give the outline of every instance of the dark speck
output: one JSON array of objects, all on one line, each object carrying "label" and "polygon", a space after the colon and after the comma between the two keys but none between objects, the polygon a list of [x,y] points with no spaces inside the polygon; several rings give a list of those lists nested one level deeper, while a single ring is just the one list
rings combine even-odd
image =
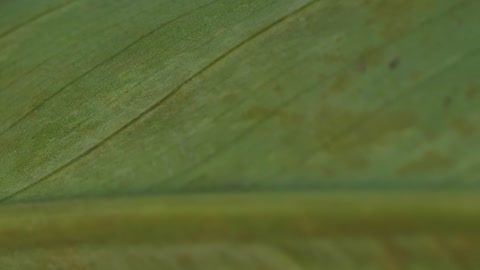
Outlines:
[{"label": "dark speck", "polygon": [[394,59],[390,61],[389,65],[388,65],[390,70],[394,70],[395,69],[399,66],[400,62],[399,58],[394,58]]}]

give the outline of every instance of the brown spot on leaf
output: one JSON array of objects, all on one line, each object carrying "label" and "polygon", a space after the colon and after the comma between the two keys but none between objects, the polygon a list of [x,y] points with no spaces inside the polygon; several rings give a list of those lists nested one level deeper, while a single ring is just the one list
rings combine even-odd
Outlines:
[{"label": "brown spot on leaf", "polygon": [[443,245],[446,247],[448,247],[449,255],[453,260],[455,262],[459,265],[458,269],[476,269],[478,265],[478,261],[473,258],[478,258],[478,250],[480,250],[480,245],[479,247],[480,240],[477,235],[472,235],[467,237],[458,235],[443,240],[449,241]]},{"label": "brown spot on leaf", "polygon": [[459,27],[463,25],[463,20],[462,18],[458,16],[459,15],[453,12],[452,12],[450,13],[452,17],[455,22],[456,26]]},{"label": "brown spot on leaf", "polygon": [[325,167],[321,168],[321,170],[325,176],[332,176],[333,174],[333,169],[329,167]]},{"label": "brown spot on leaf", "polygon": [[475,126],[466,120],[466,119],[457,117],[459,118],[453,118],[451,122],[453,127],[462,137],[467,138],[471,137],[475,134],[476,130]]},{"label": "brown spot on leaf", "polygon": [[367,48],[362,51],[361,51],[357,60],[357,69],[361,72],[365,72],[368,68],[381,64],[384,58],[383,51],[377,48]]},{"label": "brown spot on leaf", "polygon": [[389,270],[399,270],[405,267],[400,263],[405,261],[404,254],[395,242],[390,238],[383,238],[382,241],[379,241],[378,257],[380,265],[381,265],[382,269]]},{"label": "brown spot on leaf", "polygon": [[329,145],[326,150],[330,152],[349,152],[356,148],[362,148],[370,146],[374,144],[381,144],[386,143],[389,138],[415,125],[417,120],[413,113],[406,111],[388,111],[377,113],[366,111],[353,111],[340,107],[329,105],[323,105],[317,114],[317,121],[316,132],[318,140],[323,144]]},{"label": "brown spot on leaf", "polygon": [[412,72],[410,75],[410,80],[414,82],[418,81],[423,75],[422,72],[418,71],[414,71],[416,72]]},{"label": "brown spot on leaf", "polygon": [[177,263],[182,267],[188,268],[192,267],[193,263],[193,261],[190,255],[188,254],[181,253],[177,255],[176,258]]},{"label": "brown spot on leaf", "polygon": [[274,91],[278,94],[281,95],[279,94],[283,94],[284,90],[282,87],[277,85],[277,86],[274,87]]},{"label": "brown spot on leaf", "polygon": [[[316,139],[321,145],[320,152],[328,157],[327,163],[330,168],[334,168],[340,172],[357,171],[367,170],[371,165],[368,153],[374,145],[381,145],[393,141],[395,136],[415,125],[416,121],[416,116],[412,113],[404,111],[387,111],[379,113],[375,113],[370,111],[357,111],[333,105],[324,104],[317,114],[315,131]],[[330,171],[322,170],[326,174]]]},{"label": "brown spot on leaf", "polygon": [[392,39],[403,33],[405,30],[409,20],[409,15],[414,8],[415,0],[364,0],[364,4],[369,8],[371,15],[368,21],[371,24],[380,24],[381,26],[380,34],[388,39]]},{"label": "brown spot on leaf", "polygon": [[272,269],[272,264],[268,261],[268,257],[264,257],[259,255],[255,256],[253,256],[253,260],[255,264],[255,268],[253,269]]},{"label": "brown spot on leaf", "polygon": [[397,170],[397,174],[401,176],[412,175],[410,174],[429,172],[436,172],[443,171],[447,170],[453,166],[454,162],[451,158],[440,154],[433,151],[427,151],[420,157],[403,165]]},{"label": "brown spot on leaf", "polygon": [[470,99],[476,98],[480,93],[480,88],[477,86],[472,84],[468,86],[465,93],[467,98]]}]

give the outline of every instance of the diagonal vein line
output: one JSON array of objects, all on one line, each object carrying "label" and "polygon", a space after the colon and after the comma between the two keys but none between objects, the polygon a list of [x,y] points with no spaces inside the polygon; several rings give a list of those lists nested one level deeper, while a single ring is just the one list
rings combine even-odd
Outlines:
[{"label": "diagonal vein line", "polygon": [[13,33],[27,26],[36,22],[61,10],[66,7],[71,5],[78,0],[74,0],[67,2],[57,6],[51,8],[46,10],[46,11],[40,13],[13,27],[0,34],[0,39],[4,38]]},{"label": "diagonal vein line", "polygon": [[[172,96],[185,85],[223,59],[244,45],[275,26],[280,23],[311,6],[316,2],[312,1],[287,15],[277,20],[268,26],[227,51],[209,64],[193,75],[164,98],[149,108],[127,123],[122,127],[99,143],[60,167],[50,173],[44,177],[21,189],[1,199],[0,202],[7,200],[47,179],[56,174],[64,170],[72,164],[86,156],[126,129],[151,112]],[[222,150],[218,151],[207,157],[196,165],[191,167],[188,171],[194,170],[199,165],[213,158],[217,154],[228,148],[234,143],[239,141],[259,126],[258,124],[243,133],[226,146],[222,147]],[[311,91],[313,88],[308,88],[293,97],[283,104],[282,106],[289,104],[304,94]],[[272,117],[274,113],[271,115],[267,115],[264,120],[259,120],[259,123]],[[167,179],[167,181],[172,178],[177,177],[186,172],[183,172]],[[465,3],[464,2],[449,9],[450,10]],[[430,18],[427,22],[432,20]],[[386,105],[390,103],[387,101]],[[450,64],[456,63],[456,61]],[[432,17],[436,18],[437,16]]]},{"label": "diagonal vein line", "polygon": [[[234,52],[238,50],[264,33],[298,14],[304,11],[320,1],[314,0],[307,3],[273,22],[239,43],[220,55],[210,63],[201,69],[174,89],[167,95],[132,119],[120,128],[95,145],[85,151],[51,172],[37,180],[0,199],[0,202],[6,201],[20,193],[33,187],[44,181],[54,175],[66,169],[76,162],[80,160],[100,147],[150,113],[153,111],[167,100],[168,100],[186,85],[198,76],[208,70]],[[135,42],[134,44],[156,31],[155,29]],[[216,0],[201,7],[197,8],[197,10],[203,7],[216,2],[220,0]],[[192,12],[192,11],[181,16],[182,18]],[[133,44],[129,46],[130,48]],[[119,53],[114,56],[117,56]]]},{"label": "diagonal vein line", "polygon": [[165,179],[163,182],[168,182],[174,179],[178,180],[179,177],[195,170],[205,163],[214,158],[219,154],[228,150],[232,146],[240,142],[264,123],[273,117],[278,113],[278,109],[289,105],[300,98],[305,94],[318,89],[316,83],[314,86],[308,87],[302,91],[291,97],[284,102],[277,106],[269,113],[259,120],[254,124],[243,132],[234,138],[228,143],[221,147],[216,151],[208,155],[194,165],[190,167],[185,170]]},{"label": "diagonal vein line", "polygon": [[[250,133],[256,130],[260,125],[262,123],[275,116],[275,112],[272,112],[261,119],[255,124],[250,128],[243,133],[236,137],[229,143],[219,149],[213,153],[207,156],[196,164],[192,166],[185,171],[178,173],[171,177],[169,177],[164,181],[169,181],[194,170],[200,167],[203,163],[207,162],[212,159],[218,154],[229,149],[233,144],[240,142],[244,138]],[[314,88],[308,88],[296,95],[292,97],[288,100],[280,105],[275,108],[277,109],[286,106],[294,102],[300,98],[304,95],[316,89]],[[432,21],[456,8],[462,7],[466,2],[462,2],[449,8],[448,10],[421,23],[417,28],[422,26]],[[368,117],[366,117],[358,123],[353,124],[348,127],[344,129],[343,136],[346,136],[362,123],[369,121]],[[461,60],[462,59],[456,59],[458,60],[450,63],[429,76],[426,80],[430,79],[445,69]],[[396,99],[390,99],[377,110],[379,111],[383,108],[391,104]],[[389,42],[382,47],[387,47],[391,44]],[[402,95],[407,95],[407,94],[412,91],[408,91]],[[396,97],[399,98],[401,94]],[[460,58],[466,57],[465,55]],[[329,142],[328,145],[333,142]]]},{"label": "diagonal vein line", "polygon": [[[218,154],[227,150],[233,145],[239,142],[243,139],[250,133],[254,131],[261,126],[260,124],[275,116],[275,112],[272,112],[261,119],[253,126],[235,138],[229,143],[200,161],[196,164],[184,171],[166,179],[165,181],[170,181],[181,176],[193,171],[198,168],[203,164],[214,158]],[[348,126],[339,134],[336,136],[332,136],[336,139],[335,141],[347,136],[357,128],[371,119],[368,116],[358,122]],[[432,79],[437,76],[450,67],[458,63],[473,51],[465,54],[432,73],[428,77],[421,81],[423,83]],[[388,100],[376,110],[371,113],[378,113],[383,109],[394,103],[395,101],[415,92],[411,91],[405,91],[391,99]],[[315,87],[312,88],[308,88],[286,101],[276,108],[280,108],[289,105],[308,93],[315,89]],[[419,25],[419,27],[453,10],[462,6],[467,2],[463,2],[454,6],[441,14],[441,15],[432,17]],[[323,146],[328,146],[335,142],[332,139]],[[307,160],[311,154],[306,157]],[[385,47],[389,46],[387,43]],[[476,49],[472,52],[478,51]]]},{"label": "diagonal vein line", "polygon": [[[45,59],[28,70],[23,74],[22,75],[15,78],[4,86],[4,87],[0,89],[0,93],[2,93],[2,91],[6,91],[16,83],[22,79],[23,77],[27,77],[36,70],[43,65],[50,59],[48,58],[46,59]],[[3,133],[4,132],[0,131],[0,136],[2,132]]]},{"label": "diagonal vein line", "polygon": [[[105,139],[59,168],[53,171],[49,174],[28,186],[0,200],[0,202],[8,199],[28,189],[49,178],[59,172],[64,170],[72,164],[86,156],[118,134],[139,120],[139,119],[148,114],[172,96],[186,84],[187,84],[194,78],[205,71],[242,46],[251,40],[272,28],[274,26],[280,23],[313,5],[316,1],[313,1],[274,22],[231,49],[220,56],[218,58],[188,79],[164,98],[125,125]],[[257,129],[260,125],[262,123],[275,115],[273,112],[262,119],[259,122],[235,138],[231,142],[212,154],[207,156],[195,165],[184,171],[166,179],[165,181],[171,180],[194,170],[209,160],[213,159],[218,153],[225,151],[233,145],[243,139],[250,133]],[[311,88],[308,88],[291,98],[279,106],[285,106],[293,102],[305,94],[315,89],[315,87]],[[447,12],[465,4],[465,1],[449,9]],[[423,25],[433,19],[439,16],[435,16],[419,25]]]},{"label": "diagonal vein line", "polygon": [[132,47],[148,37],[159,30],[169,25],[177,20],[185,17],[196,11],[212,4],[221,0],[215,0],[213,1],[198,7],[194,9],[184,13],[162,24],[154,29],[143,35],[131,43],[126,47],[97,64],[68,83],[62,87],[57,91],[45,99],[39,104],[33,108],[12,124],[2,131],[0,131],[0,137],[4,134],[15,127],[31,115],[36,111],[62,92],[69,87],[87,76],[96,70],[100,67],[108,63],[113,60]]}]

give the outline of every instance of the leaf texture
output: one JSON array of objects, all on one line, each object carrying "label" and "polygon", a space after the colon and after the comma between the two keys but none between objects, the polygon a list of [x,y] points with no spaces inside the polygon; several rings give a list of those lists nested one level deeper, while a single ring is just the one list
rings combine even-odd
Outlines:
[{"label": "leaf texture", "polygon": [[[471,0],[237,0],[137,0],[59,0],[31,1],[0,0],[0,200],[4,204],[0,209],[1,269],[42,269],[37,262],[45,261],[45,269],[130,269],[134,267],[177,269],[450,269],[477,269],[475,238],[479,235],[474,195],[480,182],[480,121],[480,31],[480,2]],[[373,214],[367,218],[358,214],[362,205]],[[346,223],[363,228],[352,235]],[[422,215],[435,221],[423,223]],[[419,213],[415,206],[427,204]],[[401,218],[387,214],[389,208]],[[399,207],[404,200],[415,202]],[[140,219],[133,209],[145,214]],[[93,235],[101,240],[89,243]],[[163,198],[172,203],[163,207]]]}]

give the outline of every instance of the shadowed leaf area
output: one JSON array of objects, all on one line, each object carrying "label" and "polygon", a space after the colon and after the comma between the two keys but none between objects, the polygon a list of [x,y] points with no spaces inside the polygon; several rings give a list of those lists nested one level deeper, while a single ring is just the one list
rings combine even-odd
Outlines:
[{"label": "shadowed leaf area", "polygon": [[139,0],[0,0],[0,269],[230,269],[479,269],[480,205],[476,195],[480,186],[480,16],[480,1],[469,0]]}]

